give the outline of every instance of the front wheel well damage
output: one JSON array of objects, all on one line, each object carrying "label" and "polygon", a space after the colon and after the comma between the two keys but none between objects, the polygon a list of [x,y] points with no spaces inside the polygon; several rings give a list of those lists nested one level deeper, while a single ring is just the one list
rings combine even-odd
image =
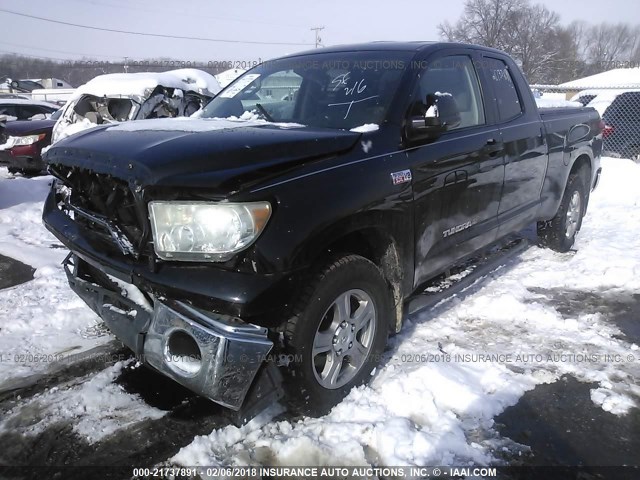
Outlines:
[{"label": "front wheel well damage", "polygon": [[315,263],[319,263],[329,256],[354,254],[359,255],[369,260],[379,267],[393,296],[395,317],[388,322],[391,334],[399,332],[402,325],[404,310],[403,280],[404,276],[401,260],[401,254],[395,241],[391,236],[375,228],[367,228],[347,234],[335,240],[327,246]]}]

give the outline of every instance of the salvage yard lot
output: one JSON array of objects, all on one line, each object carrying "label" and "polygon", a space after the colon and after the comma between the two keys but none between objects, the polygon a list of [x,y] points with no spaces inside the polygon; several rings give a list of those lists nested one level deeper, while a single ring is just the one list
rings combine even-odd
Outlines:
[{"label": "salvage yard lot", "polygon": [[[536,434],[521,436],[506,424],[511,407],[549,386],[549,402],[557,384],[572,395],[584,386],[589,397],[580,407],[597,409],[597,417],[630,426],[627,446],[640,444],[638,421],[640,362],[640,298],[640,166],[628,160],[605,158],[601,185],[592,195],[588,212],[573,252],[561,254],[533,246],[465,292],[409,319],[403,332],[391,340],[384,359],[369,386],[357,388],[327,415],[320,418],[292,418],[277,404],[240,429],[230,424],[218,408],[136,364],[103,327],[100,320],[69,288],[60,264],[67,252],[40,224],[42,205],[51,177],[15,178],[0,168],[0,254],[34,267],[33,280],[0,291],[0,463],[89,464],[170,463],[180,465],[447,465],[513,463],[516,458],[541,456],[534,445]],[[626,456],[621,457],[640,463],[636,453]],[[598,438],[603,446],[618,439]]]}]

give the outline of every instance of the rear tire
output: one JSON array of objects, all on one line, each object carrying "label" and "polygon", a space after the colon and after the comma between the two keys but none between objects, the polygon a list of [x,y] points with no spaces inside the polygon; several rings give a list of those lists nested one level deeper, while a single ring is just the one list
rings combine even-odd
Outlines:
[{"label": "rear tire", "polygon": [[367,259],[356,255],[350,255],[328,261],[314,276],[297,303],[292,317],[286,322],[285,339],[287,351],[293,358],[285,376],[285,386],[290,406],[298,413],[314,415],[324,414],[347,395],[352,388],[368,381],[382,354],[387,340],[389,325],[394,313],[391,292],[379,268]]},{"label": "rear tire", "polygon": [[640,163],[640,146],[629,148],[623,157],[628,158],[636,162],[636,163]]},{"label": "rear tire", "polygon": [[537,227],[538,237],[543,245],[559,252],[566,252],[570,250],[574,244],[576,236],[581,227],[587,204],[588,198],[586,192],[586,188],[582,171],[578,171],[570,174],[564,194],[556,216],[551,220],[542,222],[538,222]]}]

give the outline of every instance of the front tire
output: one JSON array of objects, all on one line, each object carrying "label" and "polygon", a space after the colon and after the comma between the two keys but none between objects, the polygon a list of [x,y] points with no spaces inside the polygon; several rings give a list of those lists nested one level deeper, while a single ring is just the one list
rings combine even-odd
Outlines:
[{"label": "front tire", "polygon": [[545,222],[538,222],[537,227],[538,235],[542,244],[543,245],[559,252],[566,252],[570,250],[574,244],[576,236],[581,227],[588,200],[583,176],[579,171],[570,174],[567,184],[560,206],[556,215],[553,219]]},{"label": "front tire", "polygon": [[367,259],[356,255],[349,255],[326,263],[313,278],[300,299],[292,317],[287,322],[285,333],[286,348],[294,360],[289,366],[285,381],[290,405],[300,413],[316,415],[325,413],[343,398],[353,387],[365,383],[378,363],[386,345],[389,323],[393,317],[393,303],[390,290],[379,268]]}]

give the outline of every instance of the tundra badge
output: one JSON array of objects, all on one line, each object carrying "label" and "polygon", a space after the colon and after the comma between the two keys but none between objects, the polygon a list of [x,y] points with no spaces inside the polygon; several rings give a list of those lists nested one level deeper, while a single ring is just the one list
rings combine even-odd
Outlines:
[{"label": "tundra badge", "polygon": [[463,224],[455,226],[444,231],[443,234],[445,238],[450,236],[456,233],[458,233],[471,227],[477,223],[478,222],[474,219]]}]

